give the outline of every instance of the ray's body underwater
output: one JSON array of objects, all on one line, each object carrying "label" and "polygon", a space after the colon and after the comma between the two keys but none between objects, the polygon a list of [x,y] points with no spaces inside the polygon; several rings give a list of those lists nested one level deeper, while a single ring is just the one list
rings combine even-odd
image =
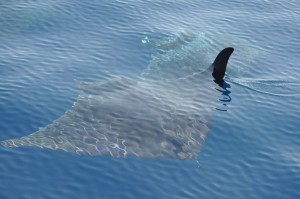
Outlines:
[{"label": "ray's body underwater", "polygon": [[213,63],[207,70],[184,77],[170,80],[142,80],[138,81],[122,76],[104,81],[92,83],[82,83],[78,86],[83,92],[71,109],[52,123],[29,135],[16,139],[11,139],[0,142],[3,146],[10,147],[33,146],[47,149],[99,156],[125,157],[134,156],[149,158],[168,158],[191,159],[196,158],[204,141],[207,136],[220,94],[217,87],[223,87],[226,68],[229,58],[234,49],[229,47],[220,52]]}]

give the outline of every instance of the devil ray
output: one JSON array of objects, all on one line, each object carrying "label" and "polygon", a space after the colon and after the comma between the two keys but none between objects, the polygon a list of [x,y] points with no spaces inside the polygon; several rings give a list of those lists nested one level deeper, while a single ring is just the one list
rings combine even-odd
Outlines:
[{"label": "devil ray", "polygon": [[228,60],[234,48],[226,48],[220,52],[211,66],[207,70],[180,78],[167,80],[158,80],[144,79],[138,81],[122,76],[103,81],[91,83],[81,83],[79,87],[83,92],[71,108],[63,115],[52,123],[29,135],[16,139],[5,140],[0,143],[6,147],[12,147],[30,146],[53,150],[59,150],[81,154],[86,154],[96,156],[128,157],[133,156],[148,158],[168,158],[191,159],[197,158],[201,147],[208,134],[213,116],[220,94],[219,88],[223,86],[225,72]]}]

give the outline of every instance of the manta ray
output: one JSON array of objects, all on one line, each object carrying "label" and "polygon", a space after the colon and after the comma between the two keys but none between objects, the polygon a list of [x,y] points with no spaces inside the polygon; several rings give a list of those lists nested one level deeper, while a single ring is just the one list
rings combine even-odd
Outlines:
[{"label": "manta ray", "polygon": [[212,120],[220,95],[220,90],[225,84],[224,79],[227,63],[234,50],[231,46],[222,50],[217,56],[212,64],[204,71],[191,74],[181,78],[161,80],[137,80],[122,76],[103,81],[99,81],[91,83],[82,83],[78,86],[82,93],[72,107],[59,118],[48,125],[29,135],[16,139],[11,139],[0,142],[3,146],[12,148],[25,146],[38,147],[45,149],[56,150],[96,156],[128,157],[133,156],[148,158],[166,158],[193,159],[197,157],[211,127]]}]

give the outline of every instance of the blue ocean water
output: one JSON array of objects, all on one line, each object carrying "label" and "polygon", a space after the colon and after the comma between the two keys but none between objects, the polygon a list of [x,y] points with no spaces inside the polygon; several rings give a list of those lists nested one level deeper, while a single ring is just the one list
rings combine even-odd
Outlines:
[{"label": "blue ocean water", "polygon": [[[6,1],[0,3],[0,141],[25,136],[52,122],[63,114],[72,106],[80,93],[76,87],[76,81],[96,81],[119,75],[137,78],[150,66],[154,58],[166,58],[156,53],[158,44],[163,44],[185,35],[192,35],[197,43],[186,42],[190,50],[176,51],[189,53],[187,57],[200,51],[205,53],[205,60],[212,60],[221,49],[228,46],[232,46],[236,49],[228,64],[227,80],[230,85],[230,102],[226,104],[226,111],[216,111],[211,130],[197,160],[155,159],[132,158],[120,159],[105,157],[80,156],[76,154],[28,147],[11,149],[0,146],[0,198],[176,198],[300,198],[300,162],[299,109],[300,90],[299,86],[300,14],[299,2],[295,0],[279,1],[256,0],[248,1],[140,1],[136,0],[128,1],[62,1],[49,0],[45,1]],[[186,55],[179,54],[175,56],[167,56],[175,65]],[[192,71],[180,71],[180,75],[185,75]]]}]

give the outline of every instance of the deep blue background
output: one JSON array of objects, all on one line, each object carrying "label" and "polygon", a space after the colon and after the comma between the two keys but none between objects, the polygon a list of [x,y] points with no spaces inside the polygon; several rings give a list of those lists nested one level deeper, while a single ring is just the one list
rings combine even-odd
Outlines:
[{"label": "deep blue background", "polygon": [[[229,63],[228,73],[242,83],[247,79],[262,80],[271,80],[267,86],[260,85],[261,92],[253,91],[253,84],[245,86],[232,82],[230,91],[232,100],[228,105],[226,112],[216,111],[212,129],[197,161],[163,160],[148,160],[136,158],[122,159],[82,156],[68,153],[30,148],[7,149],[0,146],[0,198],[181,198],[300,198],[300,142],[299,127],[300,109],[299,104],[300,40],[300,9],[299,2],[295,0],[279,1],[256,0],[246,1],[204,1],[186,0],[148,1],[144,0],[118,1],[109,0],[101,1],[57,0],[21,1],[0,1],[0,140],[25,136],[50,123],[71,107],[79,93],[74,79],[89,81],[102,79],[114,75],[139,76],[151,59],[152,49],[140,42],[145,36],[159,38],[171,36],[183,30],[203,33],[219,48],[213,48],[207,53],[213,57],[220,49],[232,44],[236,50]],[[285,80],[290,84],[280,84]],[[279,95],[265,94],[274,93]]]}]

